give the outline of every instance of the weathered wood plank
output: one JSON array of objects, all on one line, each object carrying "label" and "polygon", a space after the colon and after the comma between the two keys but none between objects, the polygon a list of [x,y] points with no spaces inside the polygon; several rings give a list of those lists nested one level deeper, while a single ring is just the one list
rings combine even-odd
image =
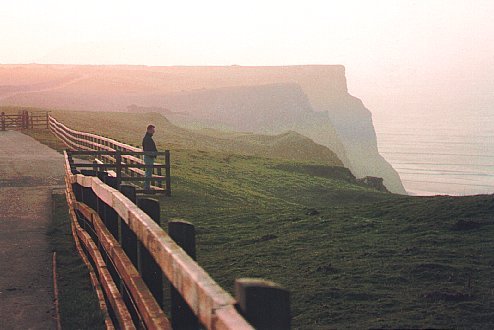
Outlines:
[{"label": "weathered wood plank", "polygon": [[[94,138],[99,139],[115,146],[117,146],[125,150],[130,151],[134,151],[138,152],[143,150],[142,149],[128,145],[112,139],[108,138],[102,137],[98,135],[75,130],[69,128],[63,124],[59,122],[54,118],[50,116],[50,120],[52,124],[56,126],[60,129],[73,135],[76,134],[89,138]],[[90,142],[90,144],[95,146],[100,144],[98,144],[93,142]],[[99,145],[102,146],[104,145]]]},{"label": "weathered wood plank", "polygon": [[96,233],[101,244],[112,260],[120,276],[131,293],[134,300],[147,328],[152,329],[171,329],[170,323],[145,284],[142,278],[130,260],[125,253],[120,245],[110,233],[97,213],[86,205],[76,201],[74,208],[80,211],[87,219],[91,219]]},{"label": "weathered wood plank", "polygon": [[208,328],[219,330],[227,330],[231,329],[240,330],[253,330],[254,328],[249,324],[245,320],[237,311],[233,306],[229,305],[224,307],[219,308],[214,311],[214,316],[212,319],[212,325]]},{"label": "weathered wood plank", "polygon": [[97,272],[98,272],[101,285],[104,290],[109,301],[122,329],[135,329],[132,319],[127,309],[120,293],[112,278],[100,253],[88,233],[82,229],[77,221],[72,223],[75,227],[77,235],[80,241],[86,248],[86,249],[95,263]]}]

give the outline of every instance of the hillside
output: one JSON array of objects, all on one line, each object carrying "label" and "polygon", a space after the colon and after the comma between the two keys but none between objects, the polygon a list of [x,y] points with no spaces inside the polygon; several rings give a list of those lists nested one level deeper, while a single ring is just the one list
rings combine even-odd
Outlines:
[{"label": "hillside", "polygon": [[[163,225],[166,229],[166,219],[182,218],[195,223],[197,231],[198,262],[225,288],[231,289],[234,279],[240,277],[263,277],[277,282],[290,289],[294,329],[359,328],[465,328],[490,329],[494,327],[494,286],[492,281],[494,257],[494,195],[459,197],[442,196],[430,197],[411,197],[379,192],[355,183],[343,167],[332,167],[320,163],[254,156],[219,150],[198,150],[191,147],[172,149],[172,198],[161,198]],[[107,114],[77,113],[71,120],[71,126],[112,136],[128,142],[140,141],[140,129],[134,129],[129,121],[133,117],[139,127],[159,115]],[[195,141],[190,132],[169,126],[167,136],[155,136],[161,149],[189,136],[188,144],[202,145],[203,141]],[[213,143],[227,137],[244,137],[243,133],[202,130],[203,134],[195,136]],[[44,130],[27,132],[59,149],[61,145]],[[57,118],[69,121],[70,113],[56,113]],[[294,133],[287,133],[289,139]]]},{"label": "hillside", "polygon": [[140,145],[147,125],[152,123],[158,128],[155,137],[158,144],[167,149],[187,149],[228,152],[245,155],[256,156],[313,162],[320,162],[332,166],[342,166],[343,164],[333,152],[326,147],[315,143],[308,138],[294,132],[287,132],[277,135],[262,135],[250,133],[238,133],[232,134],[209,130],[206,134],[204,131],[181,128],[170,123],[163,115],[156,113],[150,113],[138,114],[134,113],[74,112],[63,112],[57,111],[52,114],[71,128],[78,129],[88,129],[88,118],[90,118],[90,132],[108,135],[114,138],[127,141],[135,145]]},{"label": "hillside", "polygon": [[[265,134],[279,134],[289,130],[293,130],[334,151],[338,157],[357,177],[370,176],[383,177],[385,185],[393,192],[405,194],[398,174],[379,154],[371,114],[360,101],[348,93],[344,67],[339,65],[318,65],[274,67],[173,67],[37,65],[1,65],[0,72],[1,89],[8,89],[8,93],[0,97],[0,105],[32,106],[81,111],[126,111],[130,105],[168,109],[173,107],[175,112],[187,112],[190,119],[204,127],[213,122],[229,129]],[[46,84],[38,89],[25,79],[31,70],[37,84]],[[210,112],[206,119],[201,112],[204,107]],[[242,120],[247,117],[255,121]]]}]

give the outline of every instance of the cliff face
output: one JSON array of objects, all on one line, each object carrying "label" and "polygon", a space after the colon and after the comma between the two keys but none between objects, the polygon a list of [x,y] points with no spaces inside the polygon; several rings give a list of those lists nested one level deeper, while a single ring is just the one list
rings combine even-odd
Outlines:
[{"label": "cliff face", "polygon": [[[0,94],[0,105],[34,106],[63,109],[98,111],[128,111],[129,106],[162,108],[167,110],[166,116],[177,122],[219,127],[251,132],[278,134],[291,130],[295,131],[334,151],[344,164],[358,177],[372,176],[384,178],[384,183],[391,192],[405,193],[398,174],[378,153],[375,133],[370,113],[359,100],[348,93],[344,66],[328,66],[246,67],[241,66],[219,67],[155,67],[133,66],[50,66],[28,65],[24,66],[0,66],[0,81],[6,82],[5,91]],[[31,71],[36,78],[35,84],[26,85],[31,82],[21,77],[28,76]]]},{"label": "cliff face", "polygon": [[374,129],[371,114],[366,108],[360,100],[348,94],[338,99],[323,105],[322,109],[326,109],[329,116],[336,129],[341,140],[344,145],[349,167],[356,176],[360,178],[365,176],[380,177],[384,179],[384,184],[390,191],[405,194],[406,192],[402,184],[398,174],[392,167],[378,152],[376,135]]},{"label": "cliff face", "polygon": [[191,125],[196,124],[235,130],[278,134],[287,130],[294,130],[333,150],[346,166],[359,178],[367,176],[382,177],[385,185],[391,192],[406,194],[405,190],[397,173],[385,159],[378,153],[376,137],[370,112],[360,100],[348,94],[343,67],[316,70],[311,66],[305,71],[301,68],[292,71],[288,68],[280,68],[286,75],[286,83],[206,89],[170,94],[163,97],[161,103],[173,111],[187,111],[187,116],[169,116],[172,120],[182,124]]}]

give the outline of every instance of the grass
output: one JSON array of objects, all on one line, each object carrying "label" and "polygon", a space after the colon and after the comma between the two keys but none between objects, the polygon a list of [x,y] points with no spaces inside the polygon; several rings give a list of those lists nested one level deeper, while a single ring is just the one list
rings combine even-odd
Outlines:
[{"label": "grass", "polygon": [[[470,328],[489,329],[494,327],[494,241],[494,195],[458,197],[443,196],[427,197],[411,197],[379,192],[354,183],[345,171],[319,159],[289,160],[278,157],[269,158],[221,148],[224,144],[202,149],[191,144],[192,138],[184,143],[170,131],[154,138],[160,149],[171,148],[172,160],[172,198],[161,198],[163,223],[172,218],[184,218],[196,224],[198,261],[222,287],[231,291],[235,277],[261,277],[277,282],[290,290],[294,328],[309,329],[344,328]],[[87,125],[88,113],[63,113],[55,116],[74,128],[107,135],[132,144],[139,144],[143,128],[153,117],[126,115],[125,120],[118,119],[120,114],[99,114],[98,120]],[[32,136],[56,144],[45,132],[39,131]],[[113,125],[100,123],[105,115],[107,123],[113,120]]]},{"label": "grass", "polygon": [[61,325],[63,329],[103,329],[105,328],[103,315],[99,307],[97,296],[90,281],[87,268],[80,258],[74,244],[71,232],[67,203],[63,194],[53,194],[53,217],[51,225],[48,231],[48,235],[52,250],[57,252],[57,268]]},{"label": "grass", "polygon": [[[386,328],[461,327],[490,328],[494,323],[494,286],[492,280],[494,260],[494,245],[491,240],[494,230],[492,215],[494,205],[493,196],[412,198],[374,192],[336,180],[274,170],[266,160],[234,158],[227,167],[209,155],[203,165],[209,168],[192,174],[193,170],[175,170],[173,198],[162,200],[164,218],[182,217],[191,220],[198,229],[198,261],[222,286],[231,290],[234,279],[241,277],[263,277],[277,282],[291,290],[294,321],[295,328]],[[478,228],[460,230],[460,220],[481,224]],[[200,169],[200,164],[188,165]]]}]

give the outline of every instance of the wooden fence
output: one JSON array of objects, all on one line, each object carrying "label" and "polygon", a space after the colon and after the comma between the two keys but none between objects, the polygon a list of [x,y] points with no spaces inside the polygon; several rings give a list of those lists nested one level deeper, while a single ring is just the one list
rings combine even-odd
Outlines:
[{"label": "wooden fence", "polygon": [[[74,130],[57,121],[54,117],[48,116],[49,127],[53,134],[66,144],[72,150],[70,156],[75,155],[96,156],[93,167],[88,164],[80,163],[72,164],[73,167],[92,167],[103,169],[114,169],[112,173],[116,176],[119,183],[124,182],[132,182],[133,184],[151,181],[150,189],[138,189],[137,192],[150,193],[163,193],[167,196],[171,195],[170,153],[167,149],[164,152],[152,153],[158,156],[164,156],[164,164],[156,162],[152,168],[152,177],[147,179],[144,168],[148,167],[140,157],[148,153],[144,152],[141,148],[135,147],[109,138],[94,134]],[[164,168],[165,174],[161,173]]]},{"label": "wooden fence", "polygon": [[[288,291],[271,282],[255,279],[238,279],[235,283],[235,299],[218,285],[195,261],[195,232],[193,224],[183,221],[168,221],[168,235],[160,226],[160,206],[156,200],[146,197],[137,199],[135,186],[122,185],[116,190],[115,179],[104,172],[89,170],[76,170],[71,164],[69,154],[65,151],[66,193],[70,211],[73,235],[80,254],[91,270],[91,278],[100,299],[100,305],[107,311],[106,328],[189,329],[288,329],[290,325],[290,311]],[[170,312],[166,315],[163,308],[164,291],[170,295]],[[164,277],[170,284],[170,289],[164,289],[163,282]]]},{"label": "wooden fence", "polygon": [[37,112],[21,111],[17,114],[5,114],[5,112],[0,112],[0,130],[5,131],[11,129],[48,128],[48,124],[49,112]]}]

